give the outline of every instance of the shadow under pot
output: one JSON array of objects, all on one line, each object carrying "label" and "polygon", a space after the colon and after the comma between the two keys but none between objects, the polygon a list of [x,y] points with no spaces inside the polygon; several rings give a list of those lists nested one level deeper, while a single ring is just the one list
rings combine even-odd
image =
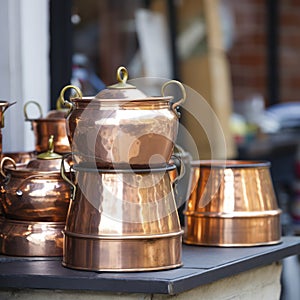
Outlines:
[{"label": "shadow under pot", "polygon": [[[29,221],[61,222],[65,222],[70,199],[70,186],[60,177],[60,169],[61,159],[47,159],[37,158],[32,160],[27,164],[16,164],[12,158],[5,157],[0,161],[1,175],[3,176],[1,194],[1,202],[4,215],[6,218],[18,220]],[[69,176],[69,171],[66,176]]]},{"label": "shadow under pot", "polygon": [[[178,130],[179,120],[178,106],[185,101],[186,95],[185,89],[180,82],[172,80],[164,83],[161,89],[161,96],[148,97],[143,92],[132,85],[126,83],[128,75],[127,71],[124,67],[120,67],[117,72],[118,83],[103,90],[93,97],[83,97],[80,89],[74,86],[67,86],[62,89],[60,96],[62,101],[71,107],[67,117],[67,132],[73,155],[73,159],[76,164],[84,162],[92,162],[97,168],[117,167],[134,167],[138,168],[159,167],[168,163],[171,157]],[[182,96],[180,100],[172,102],[173,96],[164,96],[168,85],[173,85],[180,89]],[[78,95],[68,100],[64,100],[64,94],[69,89],[74,89]]]}]

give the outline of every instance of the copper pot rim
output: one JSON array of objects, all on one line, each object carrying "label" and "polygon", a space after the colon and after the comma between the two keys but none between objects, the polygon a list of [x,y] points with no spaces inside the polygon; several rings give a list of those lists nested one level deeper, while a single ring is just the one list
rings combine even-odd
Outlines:
[{"label": "copper pot rim", "polygon": [[147,167],[143,168],[139,167],[140,168],[133,168],[128,164],[127,164],[122,167],[121,165],[117,165],[113,166],[110,168],[101,168],[96,166],[91,163],[85,162],[77,164],[76,164],[71,167],[76,171],[95,173],[101,173],[118,174],[123,173],[121,174],[134,173],[140,174],[143,173],[153,173],[168,172],[172,170],[176,169],[176,165],[170,164],[166,164],[162,165],[152,168]]},{"label": "copper pot rim", "polygon": [[82,239],[95,240],[140,240],[159,239],[170,238],[178,236],[182,236],[184,234],[184,230],[180,230],[175,232],[164,233],[160,234],[151,234],[131,235],[118,235],[100,234],[96,235],[88,234],[77,233],[66,230],[63,230],[63,234],[66,236],[70,236]]},{"label": "copper pot rim", "polygon": [[5,225],[3,226],[8,225],[6,226],[14,225],[22,227],[22,226],[26,226],[30,225],[34,227],[42,227],[40,228],[49,227],[55,227],[59,228],[65,226],[65,222],[59,221],[30,221],[25,220],[9,219],[4,217],[0,217],[0,223],[2,223],[2,226]]},{"label": "copper pot rim", "polygon": [[[23,164],[16,164],[16,168],[15,168],[12,166],[4,166],[4,169],[9,173],[15,177],[25,178],[25,175],[29,176],[34,175],[41,175],[44,177],[55,177],[61,178],[60,171],[61,170],[39,170],[31,168],[26,168],[27,164],[25,163]],[[67,171],[66,171],[67,174],[71,173]]]},{"label": "copper pot rim", "polygon": [[36,119],[29,119],[25,120],[28,121],[38,123],[61,123],[65,124],[66,120],[65,118],[38,118]]},{"label": "copper pot rim", "polygon": [[97,98],[93,96],[86,96],[82,97],[75,97],[70,99],[72,102],[77,103],[87,103],[85,104],[93,103],[100,103],[102,102],[107,103],[111,102],[113,103],[120,102],[124,103],[129,102],[144,102],[148,101],[155,102],[159,101],[166,102],[170,101],[175,98],[172,96],[150,96],[143,98],[132,98],[134,99],[126,98],[106,98],[108,99],[102,98]]},{"label": "copper pot rim", "polygon": [[213,160],[193,160],[195,161],[191,161],[191,167],[196,168],[198,167],[203,168],[209,168],[218,169],[223,168],[221,169],[228,168],[234,169],[247,168],[270,168],[271,164],[271,162],[264,160]]},{"label": "copper pot rim", "polygon": [[277,216],[281,214],[283,210],[279,209],[276,209],[272,210],[252,211],[244,211],[224,212],[199,212],[195,211],[191,212],[192,211],[186,211],[182,213],[186,216],[197,218],[228,218],[232,219],[239,218],[257,218],[264,217]]}]

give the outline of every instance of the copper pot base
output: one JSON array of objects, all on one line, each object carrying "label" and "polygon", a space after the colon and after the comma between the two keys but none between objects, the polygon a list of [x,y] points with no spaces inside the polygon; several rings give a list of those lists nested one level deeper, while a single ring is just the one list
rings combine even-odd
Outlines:
[{"label": "copper pot base", "polygon": [[3,218],[0,218],[0,252],[5,255],[30,257],[35,256],[47,257],[54,256],[62,256],[63,236],[62,231],[66,223],[62,222],[42,222],[20,221]]},{"label": "copper pot base", "polygon": [[253,212],[252,216],[232,216],[228,217],[201,215],[185,215],[186,229],[184,237],[184,243],[189,244],[208,246],[231,247],[245,247],[277,244],[281,242],[280,210],[275,210],[267,214],[258,213],[257,215]]},{"label": "copper pot base", "polygon": [[63,266],[74,269],[97,271],[124,272],[149,271],[171,269],[182,266],[181,258],[182,238],[183,231],[172,233],[156,235],[134,236],[96,236],[80,234],[65,231],[64,243]]}]

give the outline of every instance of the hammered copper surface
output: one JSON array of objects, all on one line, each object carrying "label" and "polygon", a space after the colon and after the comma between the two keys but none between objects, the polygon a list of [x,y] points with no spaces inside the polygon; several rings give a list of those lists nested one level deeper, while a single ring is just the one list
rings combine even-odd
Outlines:
[{"label": "hammered copper surface", "polygon": [[223,246],[245,246],[280,243],[281,239],[281,234],[280,217],[281,211],[278,207],[277,200],[274,191],[270,173],[270,162],[248,161],[230,161],[213,161],[193,162],[192,165],[191,194],[186,206],[185,215],[185,227],[184,242],[191,244]]},{"label": "hammered copper surface", "polygon": [[[167,169],[157,169],[149,171],[145,170],[121,170],[104,170],[96,170],[80,168],[75,166],[74,169],[77,170],[76,179],[76,193],[74,201],[71,201],[66,223],[66,230],[74,233],[92,235],[135,235],[160,234],[181,231],[173,192],[172,183]],[[171,165],[170,170],[175,169]]]},{"label": "hammered copper surface", "polygon": [[[65,222],[71,194],[70,187],[61,177],[60,172],[48,170],[28,168],[26,164],[17,164],[14,166],[5,166],[1,173],[5,176],[1,184],[1,204],[5,217],[18,220],[57,222]],[[1,167],[8,158],[2,158],[1,163]],[[69,171],[67,176],[70,176]]]},{"label": "hammered copper surface", "polygon": [[5,255],[20,256],[62,256],[63,252],[63,236],[62,231],[64,227],[64,222],[38,222],[22,221],[0,218],[0,252]]},{"label": "hammered copper surface", "polygon": [[[174,145],[177,136],[179,116],[175,107],[185,100],[186,95],[184,88],[180,82],[171,81],[164,84],[162,90],[162,95],[164,95],[165,86],[172,83],[179,85],[183,95],[182,99],[174,103],[170,103],[173,97],[147,97],[134,87],[128,86],[125,81],[115,86],[109,87],[94,97],[82,97],[81,91],[77,87],[71,86],[66,86],[61,92],[60,98],[71,107],[70,112],[67,117],[67,132],[74,157],[75,163],[86,162],[94,162],[98,168],[102,168],[109,167],[120,164],[128,164],[135,167],[142,167],[157,166],[165,164],[170,160]],[[74,88],[77,92],[78,96],[73,98],[69,101],[64,99],[65,90]]]},{"label": "hammered copper surface", "polygon": [[173,193],[172,183],[169,174],[176,166],[165,168],[149,170],[108,170],[90,169],[75,164],[76,176],[76,189],[75,198],[71,201],[66,223],[64,245],[64,264],[70,268],[109,271],[138,271],[173,268],[181,265],[181,248],[182,232]]},{"label": "hammered copper surface", "polygon": [[[43,115],[42,109],[38,102],[32,101],[28,101],[24,106],[24,111],[25,121],[31,122],[31,126],[34,133],[35,141],[35,150],[39,153],[43,152],[48,150],[48,142],[49,136],[54,135],[54,147],[56,152],[62,154],[67,153],[71,151],[71,149],[67,135],[66,128],[66,118],[65,120],[66,110],[53,110],[48,113],[45,118]],[[38,118],[30,118],[27,111],[29,105],[33,105],[37,107],[39,111],[40,115]],[[56,102],[60,104],[60,101]]]},{"label": "hammered copper surface", "polygon": [[31,120],[32,128],[35,138],[35,150],[39,153],[46,151],[48,148],[48,140],[50,135],[54,135],[54,143],[56,152],[61,154],[70,152],[71,150],[70,144],[67,136],[66,127],[66,122],[65,118],[59,119],[55,119],[45,118],[41,119]]}]

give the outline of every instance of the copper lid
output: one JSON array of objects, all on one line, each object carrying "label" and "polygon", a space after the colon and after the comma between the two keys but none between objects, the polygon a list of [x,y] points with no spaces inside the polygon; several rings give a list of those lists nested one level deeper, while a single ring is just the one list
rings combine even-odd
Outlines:
[{"label": "copper lid", "polygon": [[40,154],[34,159],[30,160],[28,164],[26,165],[26,169],[32,169],[40,171],[59,171],[61,166],[62,157],[61,155],[54,152],[54,137],[52,134],[49,139],[48,146],[48,150],[45,152]]},{"label": "copper lid", "polygon": [[122,66],[118,68],[117,73],[117,77],[118,83],[109,86],[105,89],[99,92],[95,97],[97,99],[114,99],[135,100],[139,100],[147,97],[142,91],[138,89],[134,86],[127,83],[128,76],[128,72],[126,68]]}]

